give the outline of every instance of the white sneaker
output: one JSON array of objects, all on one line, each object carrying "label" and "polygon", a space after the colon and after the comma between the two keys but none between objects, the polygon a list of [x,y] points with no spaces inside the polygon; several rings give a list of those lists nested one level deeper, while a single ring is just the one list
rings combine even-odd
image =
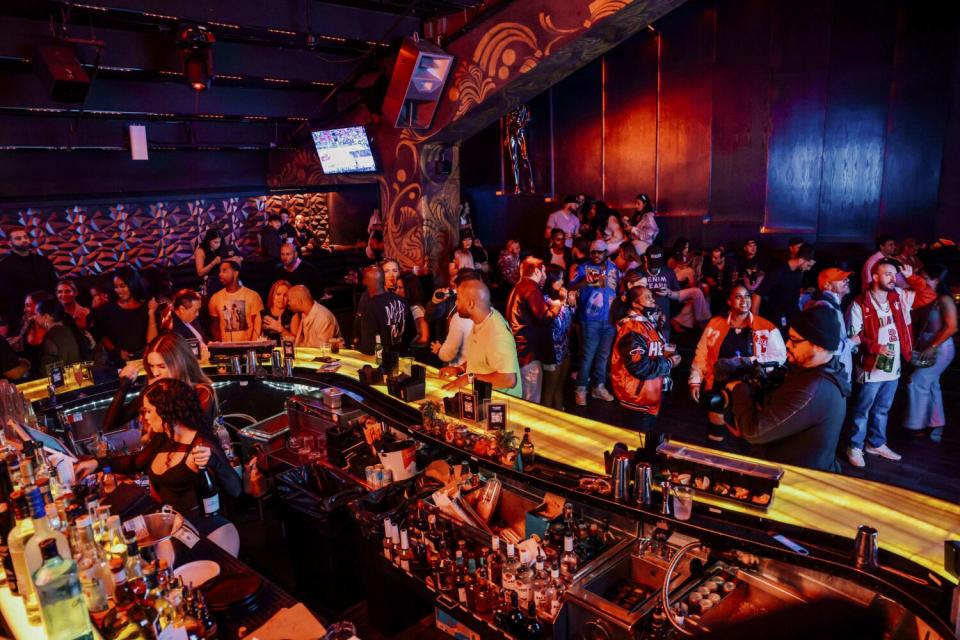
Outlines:
[{"label": "white sneaker", "polygon": [[584,387],[575,387],[575,402],[577,406],[587,406],[587,389]]},{"label": "white sneaker", "polygon": [[862,449],[851,447],[847,449],[847,457],[850,464],[855,467],[860,468],[866,467]]},{"label": "white sneaker", "polygon": [[615,400],[614,396],[601,384],[597,386],[593,389],[591,393],[591,397],[605,401],[609,402]]},{"label": "white sneaker", "polygon": [[879,456],[892,461],[898,461],[902,459],[902,456],[893,451],[885,444],[878,447],[873,447],[867,444],[865,448],[866,453]]}]

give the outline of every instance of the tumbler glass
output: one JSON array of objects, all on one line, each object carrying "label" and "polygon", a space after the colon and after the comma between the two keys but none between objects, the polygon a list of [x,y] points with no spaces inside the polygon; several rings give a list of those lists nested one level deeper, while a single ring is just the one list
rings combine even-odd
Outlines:
[{"label": "tumbler glass", "polygon": [[674,516],[679,520],[689,520],[692,514],[693,502],[693,491],[690,487],[682,486],[675,486],[672,488],[673,498],[673,504]]}]

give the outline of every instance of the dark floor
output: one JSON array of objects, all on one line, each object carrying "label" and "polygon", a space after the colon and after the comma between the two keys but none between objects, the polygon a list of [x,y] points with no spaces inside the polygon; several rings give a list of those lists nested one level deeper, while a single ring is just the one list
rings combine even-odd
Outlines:
[{"label": "dark floor", "polygon": [[[941,384],[948,423],[941,443],[935,443],[926,438],[911,438],[901,426],[905,401],[904,380],[897,395],[890,417],[887,430],[889,446],[904,457],[900,462],[888,461],[875,456],[866,455],[867,466],[863,469],[857,469],[846,463],[845,450],[838,452],[843,474],[895,485],[953,502],[960,502],[960,433],[951,422],[960,419],[960,367],[956,360],[942,375]],[[688,333],[673,336],[684,362],[675,370],[673,377],[675,388],[663,404],[657,426],[680,440],[740,453],[749,453],[749,445],[730,436],[722,443],[710,442],[707,437],[705,413],[689,397],[686,384],[697,336]],[[608,403],[590,398],[588,407],[576,407],[571,394],[565,407],[569,412],[612,424],[622,424],[617,403]]]}]

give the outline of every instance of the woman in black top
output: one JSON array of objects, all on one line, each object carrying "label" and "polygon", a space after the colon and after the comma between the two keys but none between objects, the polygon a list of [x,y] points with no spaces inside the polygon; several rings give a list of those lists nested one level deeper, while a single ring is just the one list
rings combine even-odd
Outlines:
[{"label": "woman in black top", "polygon": [[235,248],[225,242],[218,230],[212,228],[207,230],[195,252],[194,256],[196,272],[202,282],[201,293],[207,297],[211,296],[223,287],[219,279],[219,266],[222,261],[232,258],[238,258]]},{"label": "woman in black top", "polygon": [[37,321],[45,330],[44,339],[40,346],[40,364],[43,366],[58,362],[68,365],[83,361],[90,355],[90,346],[85,335],[78,327],[73,317],[69,315],[58,301],[53,299],[47,299],[38,304],[36,308]]},{"label": "woman in black top", "polygon": [[[289,309],[287,294],[292,285],[289,281],[281,279],[276,281],[271,287],[267,300],[267,306],[259,312],[263,319],[270,317],[278,321],[286,332],[296,336],[299,328],[300,318]],[[281,333],[267,328],[267,322],[262,322],[262,337],[275,341],[280,344],[282,337]]]},{"label": "woman in black top", "polygon": [[[203,372],[197,359],[186,340],[176,334],[166,333],[157,337],[146,347],[142,366],[149,384],[163,378],[174,378],[192,386],[197,393],[204,413],[205,419],[212,423],[217,414],[217,399],[210,380]],[[104,431],[113,430],[137,418],[140,413],[142,396],[138,396],[130,402],[126,403],[126,397],[133,383],[141,374],[141,363],[127,364],[120,372],[118,389],[110,406],[105,414],[102,427]]]},{"label": "woman in black top", "polygon": [[122,474],[148,473],[152,493],[159,502],[170,505],[188,520],[200,534],[235,556],[239,549],[239,537],[236,527],[221,515],[203,517],[195,493],[201,469],[207,467],[215,477],[221,495],[239,496],[242,489],[240,478],[230,465],[213,432],[211,424],[205,417],[198,395],[192,386],[179,380],[167,378],[152,383],[143,393],[141,419],[149,430],[149,440],[139,453],[82,461],[75,468],[80,479],[102,465]]},{"label": "woman in black top", "polygon": [[139,276],[132,268],[126,267],[117,271],[113,278],[114,295],[115,299],[99,307],[93,312],[92,333],[101,343],[111,362],[118,363],[141,357],[147,340],[148,309]]}]

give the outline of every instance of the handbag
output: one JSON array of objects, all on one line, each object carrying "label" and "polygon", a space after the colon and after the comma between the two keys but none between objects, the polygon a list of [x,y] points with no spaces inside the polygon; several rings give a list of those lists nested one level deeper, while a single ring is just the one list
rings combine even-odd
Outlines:
[{"label": "handbag", "polygon": [[[939,346],[934,348],[931,358],[926,358],[922,355],[924,350],[915,348],[911,352],[910,365],[916,369],[932,367],[936,362],[938,354]],[[928,313],[923,326],[917,334],[917,339],[924,334],[929,323],[930,313]]]}]

